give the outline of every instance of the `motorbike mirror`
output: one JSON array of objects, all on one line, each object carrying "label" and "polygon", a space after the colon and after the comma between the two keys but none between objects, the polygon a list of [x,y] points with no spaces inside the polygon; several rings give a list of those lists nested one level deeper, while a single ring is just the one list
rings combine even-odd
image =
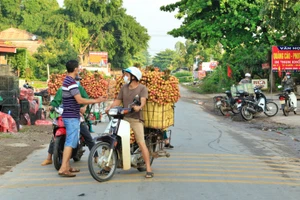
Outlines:
[{"label": "motorbike mirror", "polygon": [[140,99],[139,95],[136,95],[133,101],[134,103],[134,104],[138,105],[142,104],[140,103]]}]

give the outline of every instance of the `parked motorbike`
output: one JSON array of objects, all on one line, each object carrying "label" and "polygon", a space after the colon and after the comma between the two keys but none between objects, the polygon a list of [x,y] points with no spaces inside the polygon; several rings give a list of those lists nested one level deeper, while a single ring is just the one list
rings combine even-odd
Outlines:
[{"label": "parked motorbike", "polygon": [[[279,94],[279,102],[281,106],[281,110],[282,110],[284,115],[287,116],[289,115],[289,112],[294,112],[294,114],[298,114],[296,113],[297,107],[297,98],[295,94],[294,93],[292,88],[285,88],[281,94]],[[282,86],[278,86],[278,88],[282,88]]]},{"label": "parked motorbike", "polygon": [[41,96],[42,98],[43,105],[48,105],[50,101],[50,96],[48,92],[48,89],[44,89],[44,90],[39,91],[41,92],[35,92],[34,95],[37,96]]},{"label": "parked motorbike", "polygon": [[[123,168],[123,170],[128,170],[133,167],[140,171],[145,171],[145,162],[143,159],[141,151],[137,143],[130,143],[130,124],[123,119],[125,115],[133,111],[132,106],[141,104],[137,96],[129,108],[117,107],[111,108],[108,113],[113,118],[110,122],[107,128],[108,131],[100,136],[95,138],[97,142],[90,152],[88,160],[88,165],[91,176],[97,181],[101,182],[110,180],[114,175],[116,168]],[[169,158],[170,154],[163,150],[164,141],[163,136],[163,130],[157,129],[149,129],[145,128],[145,142],[149,152],[151,165],[153,162],[154,158],[165,156]],[[98,159],[94,159],[97,155]]]},{"label": "parked motorbike", "polygon": [[238,104],[238,97],[233,97],[231,91],[227,90],[229,91],[225,91],[226,96],[218,96],[214,97],[215,104],[215,108],[216,108],[220,111],[223,116],[227,115],[229,111],[234,112],[232,113],[237,114],[239,113],[239,109],[237,108]]},{"label": "parked motorbike", "polygon": [[255,96],[253,97],[244,98],[240,106],[240,111],[243,118],[248,121],[253,119],[254,115],[259,114],[263,112],[266,116],[271,117],[276,115],[278,111],[278,107],[276,103],[271,101],[268,101],[266,97],[262,92],[261,89],[263,87],[256,87],[255,86],[254,91]]},{"label": "parked motorbike", "polygon": [[[63,110],[62,108],[54,108],[54,111],[57,115],[53,121],[53,127],[54,147],[53,157],[54,165],[55,169],[59,170],[61,166],[63,157],[64,146],[66,138],[66,129],[64,126],[62,118],[60,115],[62,114]],[[72,158],[75,162],[80,161],[82,156],[85,151],[82,147],[86,146],[83,136],[80,133],[80,136],[79,141],[77,146],[74,150],[73,148],[71,159]]]}]

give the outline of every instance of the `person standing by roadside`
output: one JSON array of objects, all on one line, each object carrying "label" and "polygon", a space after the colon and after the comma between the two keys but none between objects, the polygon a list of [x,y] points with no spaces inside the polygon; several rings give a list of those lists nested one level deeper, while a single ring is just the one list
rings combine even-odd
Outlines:
[{"label": "person standing by roadside", "polygon": [[122,103],[124,107],[126,107],[133,102],[134,98],[138,95],[140,99],[141,105],[139,106],[135,105],[133,108],[135,112],[126,115],[124,119],[130,123],[130,127],[133,129],[135,137],[140,149],[141,149],[143,158],[145,162],[147,171],[145,177],[148,178],[152,178],[154,175],[151,168],[149,152],[144,139],[144,130],[143,119],[141,110],[145,106],[148,95],[148,91],[146,87],[139,82],[142,77],[142,72],[138,68],[134,67],[130,67],[124,70],[123,78],[126,84],[122,86],[117,98],[106,110],[106,112],[111,108],[118,106]]},{"label": "person standing by roadside", "polygon": [[[80,123],[80,132],[84,139],[90,151],[93,146],[94,146],[95,142],[94,142],[92,137],[88,129],[87,125],[85,121],[84,121]],[[54,98],[50,103],[49,111],[50,109],[50,112],[53,108],[57,107],[56,108],[62,105],[62,88],[59,88]],[[54,150],[54,138],[52,138],[49,145],[48,149],[48,153],[47,158],[40,164],[43,166],[47,165],[52,164],[52,157]],[[75,79],[79,87],[78,88],[82,97],[86,99],[89,99],[89,97],[85,90],[80,84],[79,80],[81,79],[77,76]],[[83,116],[86,112],[86,109],[87,105],[81,105],[80,112],[82,116],[83,119],[85,117]],[[71,168],[70,167],[70,172],[72,172],[75,170]]]},{"label": "person standing by roadside", "polygon": [[80,127],[80,104],[89,104],[98,103],[102,102],[106,100],[103,96],[96,99],[86,99],[81,96],[79,91],[78,86],[74,78],[79,75],[79,62],[75,60],[71,60],[66,63],[66,67],[68,75],[66,77],[63,82],[62,91],[63,114],[62,115],[63,121],[66,128],[66,140],[63,154],[63,158],[61,167],[58,172],[58,175],[65,177],[74,177],[77,175],[70,172],[70,168],[74,172],[79,172],[79,170],[71,168],[69,161],[71,157],[73,148],[77,147],[79,136],[78,138]]}]

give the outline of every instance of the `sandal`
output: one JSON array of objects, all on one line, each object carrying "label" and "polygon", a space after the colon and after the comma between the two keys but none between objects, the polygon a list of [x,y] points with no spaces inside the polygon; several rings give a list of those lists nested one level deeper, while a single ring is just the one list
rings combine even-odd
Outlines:
[{"label": "sandal", "polygon": [[80,169],[72,168],[72,166],[69,170],[69,172],[73,173],[77,173],[80,172]]},{"label": "sandal", "polygon": [[75,177],[76,175],[77,174],[73,174],[69,172],[62,172],[60,173],[59,171],[58,175],[62,177]]},{"label": "sandal", "polygon": [[52,164],[52,160],[49,160],[48,159],[44,160],[41,164],[41,166],[43,166],[47,165]]},{"label": "sandal", "polygon": [[145,178],[153,178],[154,177],[154,173],[152,172],[146,172]]}]

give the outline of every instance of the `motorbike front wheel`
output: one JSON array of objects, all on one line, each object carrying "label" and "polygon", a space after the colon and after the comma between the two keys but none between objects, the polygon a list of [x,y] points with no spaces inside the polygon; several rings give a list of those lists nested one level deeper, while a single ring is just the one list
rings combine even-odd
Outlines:
[{"label": "motorbike front wheel", "polygon": [[240,110],[242,116],[245,120],[249,121],[253,119],[253,115],[250,111],[249,112],[247,108],[248,106],[249,105],[245,105],[241,108],[241,112]]},{"label": "motorbike front wheel", "polygon": [[278,111],[278,107],[276,103],[272,102],[267,102],[266,105],[266,109],[264,113],[266,116],[271,117],[272,117],[276,115]]},{"label": "motorbike front wheel", "polygon": [[100,182],[102,182],[110,180],[113,176],[116,170],[117,166],[118,158],[115,150],[113,150],[111,157],[109,162],[108,162],[108,158],[111,150],[110,148],[110,144],[105,142],[100,142],[96,144],[95,144],[91,150],[88,159],[88,165],[89,171],[92,177],[96,180]]},{"label": "motorbike front wheel", "polygon": [[54,145],[54,151],[53,156],[54,166],[56,170],[59,170],[61,166],[63,157],[63,153],[65,141],[65,136],[59,136],[55,138]]}]

